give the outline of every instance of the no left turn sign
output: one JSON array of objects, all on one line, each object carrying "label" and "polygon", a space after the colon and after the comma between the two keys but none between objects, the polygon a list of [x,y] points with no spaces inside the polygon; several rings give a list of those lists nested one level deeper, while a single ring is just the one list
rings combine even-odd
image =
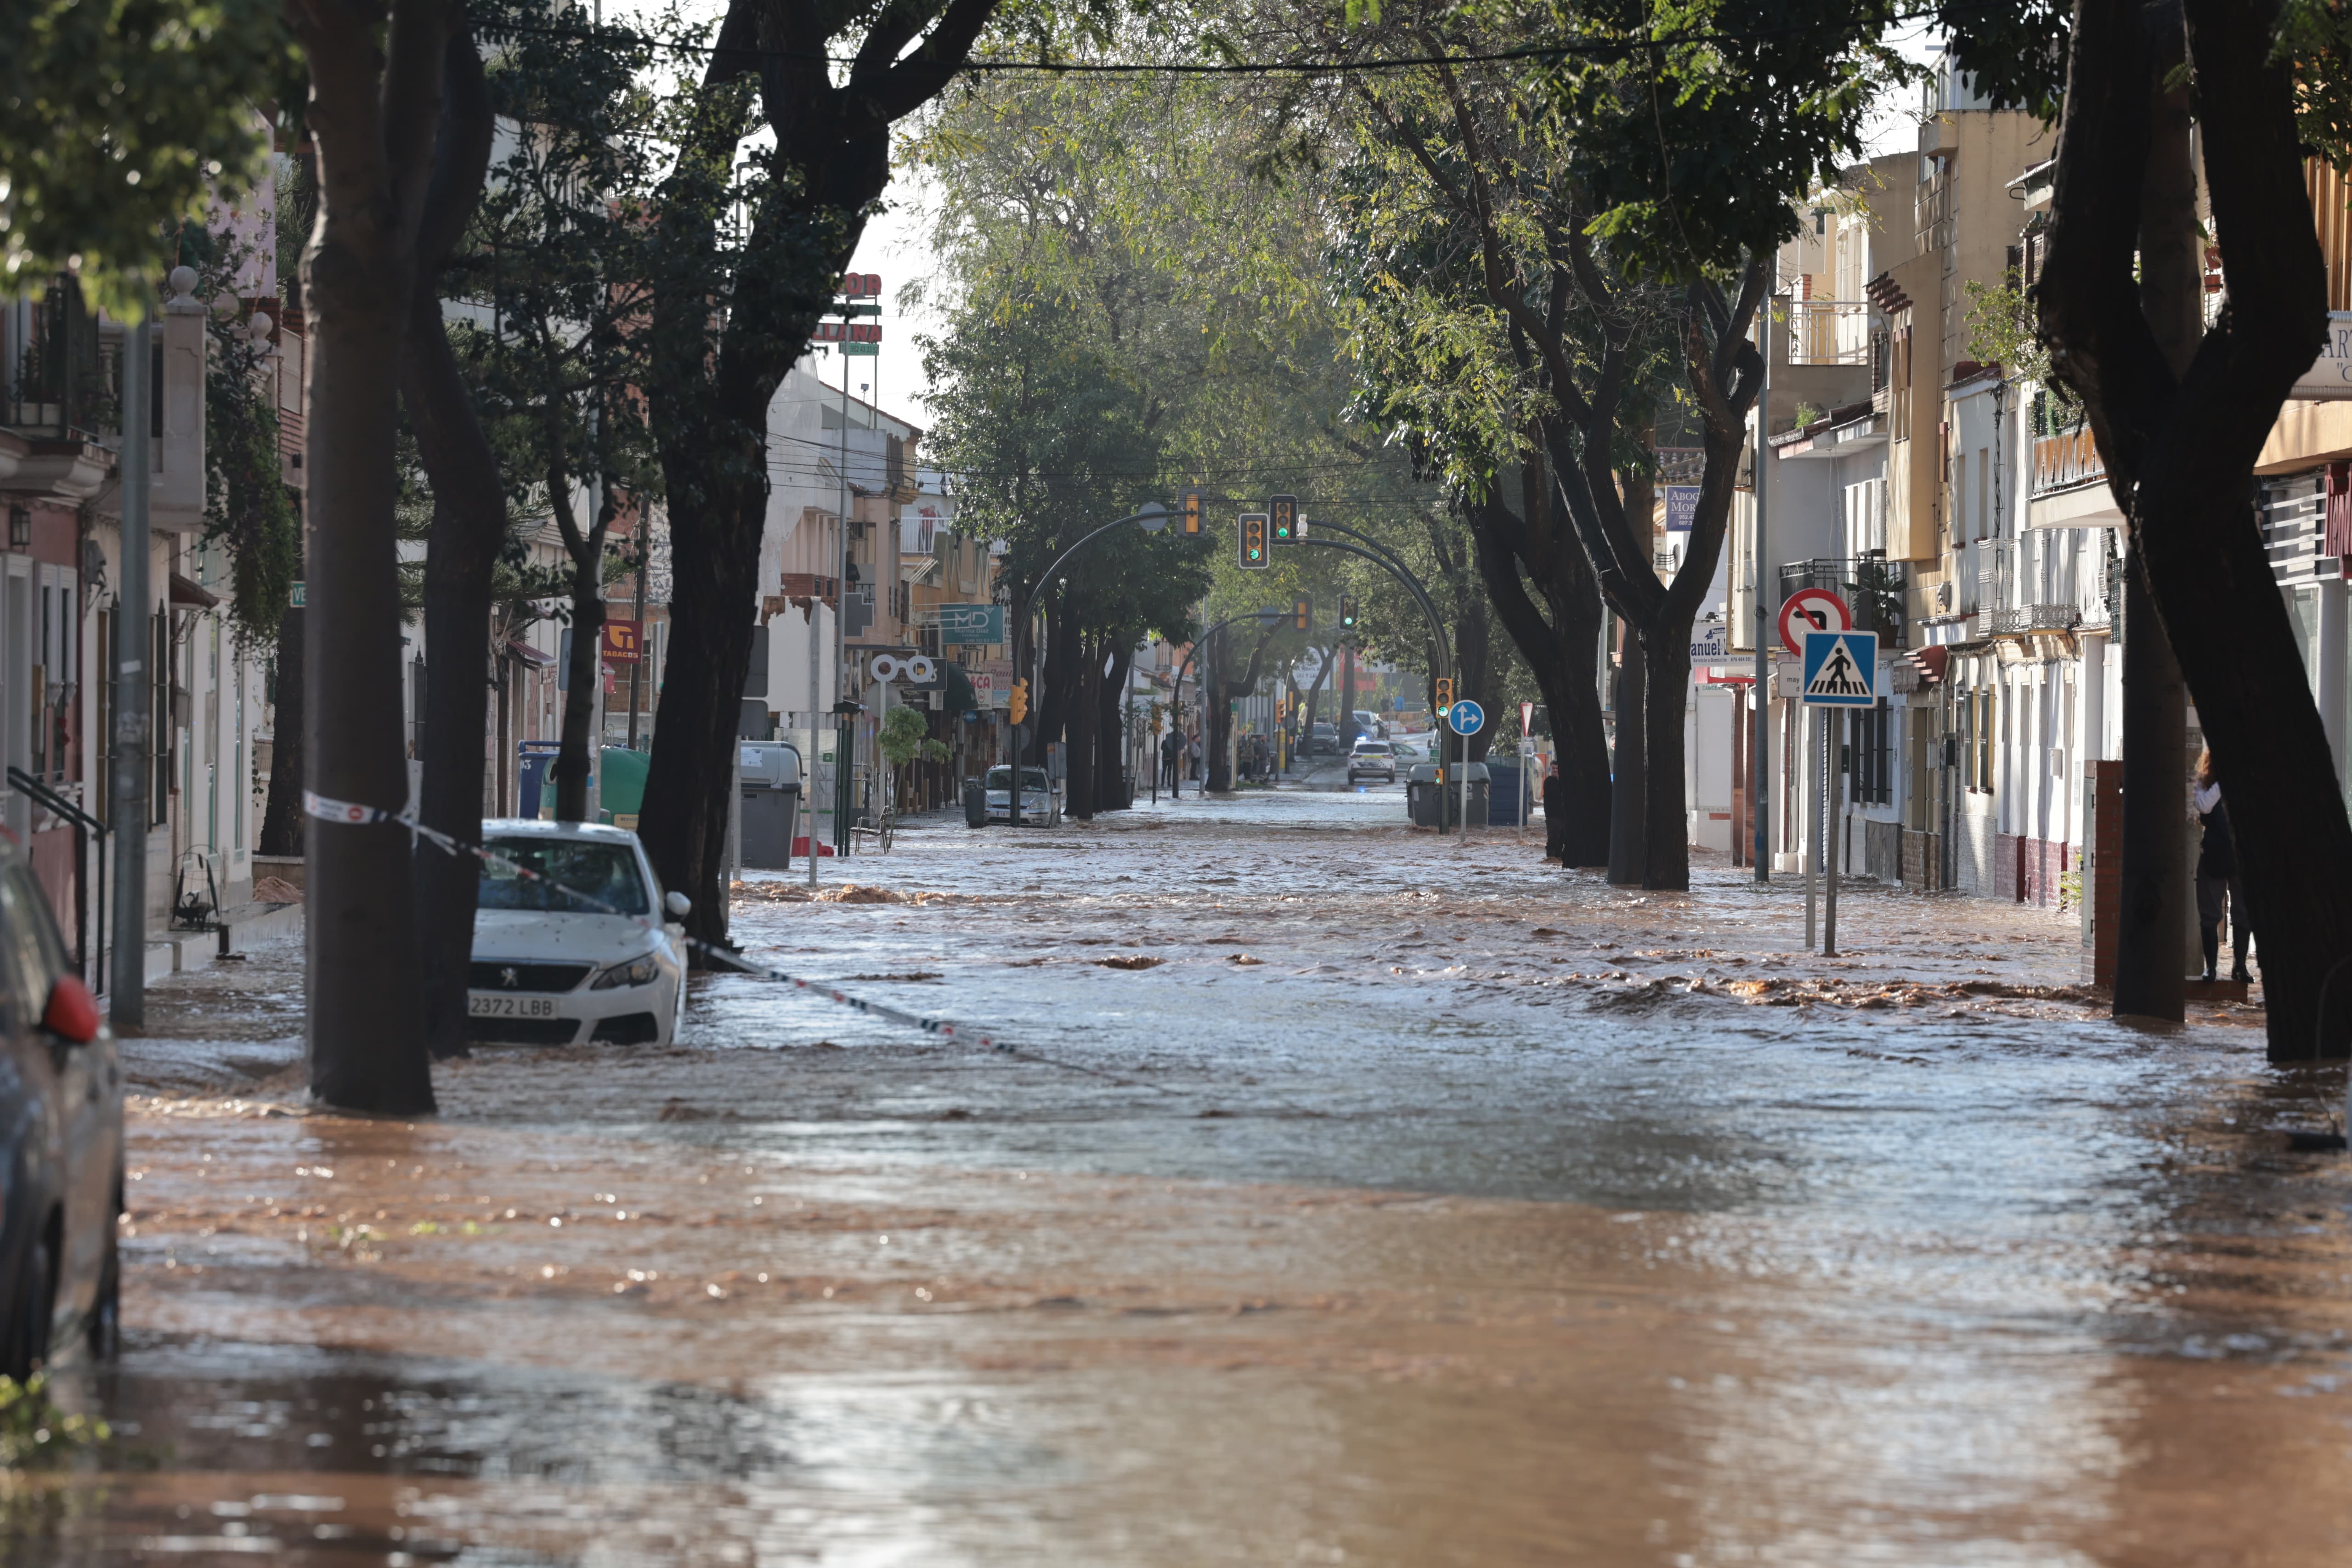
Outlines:
[{"label": "no left turn sign", "polygon": [[1805,634],[1813,631],[1844,632],[1853,629],[1853,620],[1849,605],[1835,592],[1823,588],[1804,588],[1788,596],[1780,613],[1778,627],[1782,644],[1788,651],[1801,658],[1805,650]]}]

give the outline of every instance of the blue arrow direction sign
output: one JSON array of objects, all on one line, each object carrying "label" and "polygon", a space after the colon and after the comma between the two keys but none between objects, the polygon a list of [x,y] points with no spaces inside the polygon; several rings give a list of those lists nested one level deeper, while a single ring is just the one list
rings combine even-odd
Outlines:
[{"label": "blue arrow direction sign", "polygon": [[1457,700],[1447,712],[1446,721],[1457,734],[1466,737],[1474,734],[1483,728],[1485,720],[1483,710],[1477,702],[1466,699]]},{"label": "blue arrow direction sign", "polygon": [[1870,707],[1877,700],[1877,636],[1873,632],[1812,630],[1806,633],[1802,660],[1802,702],[1818,706]]}]

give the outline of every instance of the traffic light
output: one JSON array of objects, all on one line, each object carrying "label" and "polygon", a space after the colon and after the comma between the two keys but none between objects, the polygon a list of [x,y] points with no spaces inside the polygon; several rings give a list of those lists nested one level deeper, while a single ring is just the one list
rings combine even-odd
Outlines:
[{"label": "traffic light", "polygon": [[1025,721],[1028,706],[1028,681],[1024,678],[1015,680],[1011,692],[1009,711],[1011,721],[1016,725]]},{"label": "traffic light", "polygon": [[1294,629],[1304,632],[1312,629],[1312,615],[1311,599],[1307,596],[1299,596],[1294,600],[1293,614]]},{"label": "traffic light", "polygon": [[1269,505],[1271,542],[1281,544],[1295,542],[1297,538],[1298,505],[1296,496],[1279,495],[1271,498]]},{"label": "traffic light", "polygon": [[1264,513],[1250,513],[1240,516],[1240,567],[1248,570],[1263,570],[1270,564],[1267,536],[1269,521]]},{"label": "traffic light", "polygon": [[1205,493],[1201,486],[1190,486],[1181,492],[1180,506],[1181,520],[1181,532],[1187,536],[1197,536],[1202,531]]},{"label": "traffic light", "polygon": [[1454,700],[1453,695],[1454,683],[1452,678],[1439,676],[1434,682],[1436,704],[1441,710],[1451,707]]},{"label": "traffic light", "polygon": [[1339,597],[1339,624],[1341,631],[1350,631],[1356,627],[1358,616],[1358,604],[1356,596],[1351,594],[1344,594]]}]

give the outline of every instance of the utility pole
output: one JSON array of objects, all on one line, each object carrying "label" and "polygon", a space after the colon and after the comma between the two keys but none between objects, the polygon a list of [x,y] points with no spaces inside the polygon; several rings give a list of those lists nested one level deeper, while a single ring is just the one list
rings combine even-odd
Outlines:
[{"label": "utility pole", "polygon": [[1752,853],[1754,880],[1765,884],[1770,877],[1769,790],[1770,634],[1773,628],[1773,612],[1767,591],[1767,536],[1769,412],[1774,342],[1772,297],[1769,294],[1759,317],[1763,359],[1761,387],[1756,407],[1758,421],[1751,489],[1753,519],[1752,562],[1755,652],[1754,711],[1750,750],[1750,805],[1753,812]]},{"label": "utility pole", "polygon": [[134,1032],[143,1027],[146,896],[150,772],[151,647],[150,622],[152,323],[143,318],[129,329],[122,368],[123,405],[121,474],[121,558],[114,632],[111,838],[115,845],[115,958],[110,1004],[110,1021],[117,1029]]},{"label": "utility pole", "polygon": [[638,559],[635,574],[634,605],[636,642],[636,661],[631,665],[629,689],[630,709],[627,728],[627,748],[634,751],[637,745],[641,682],[648,648],[645,622],[649,543],[649,508],[641,498],[635,501],[639,511]]}]

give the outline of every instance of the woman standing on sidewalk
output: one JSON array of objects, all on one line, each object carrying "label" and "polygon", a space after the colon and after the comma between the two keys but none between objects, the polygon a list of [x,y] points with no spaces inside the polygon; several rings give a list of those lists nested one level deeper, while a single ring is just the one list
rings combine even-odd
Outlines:
[{"label": "woman standing on sidewalk", "polygon": [[2199,758],[2194,802],[2203,830],[2196,877],[2196,894],[2206,982],[2216,980],[2221,923],[2226,916],[2232,926],[2233,964],[2232,982],[2249,982],[2248,950],[2251,934],[2242,916],[2242,899],[2227,809],[2214,774],[2211,753],[2207,748]]}]

